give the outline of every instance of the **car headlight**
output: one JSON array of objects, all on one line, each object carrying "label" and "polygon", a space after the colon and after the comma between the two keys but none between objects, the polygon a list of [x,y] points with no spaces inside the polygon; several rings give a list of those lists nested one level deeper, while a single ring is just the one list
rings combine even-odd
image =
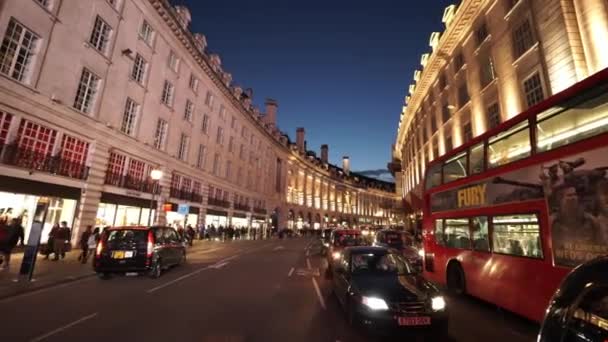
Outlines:
[{"label": "car headlight", "polygon": [[424,251],[423,249],[419,249],[418,251],[418,255],[421,257],[424,257]]},{"label": "car headlight", "polygon": [[362,230],[362,235],[365,236],[369,235],[369,231],[365,230],[363,232]]},{"label": "car headlight", "polygon": [[333,252],[332,256],[334,260],[336,260],[340,258],[341,257],[341,253],[339,252]]},{"label": "car headlight", "polygon": [[440,311],[445,309],[446,305],[446,303],[443,297],[442,296],[438,296],[433,298],[431,304],[433,311]]},{"label": "car headlight", "polygon": [[375,297],[364,297],[366,296],[362,297],[362,303],[372,310],[387,310],[389,309],[387,304],[383,299]]}]

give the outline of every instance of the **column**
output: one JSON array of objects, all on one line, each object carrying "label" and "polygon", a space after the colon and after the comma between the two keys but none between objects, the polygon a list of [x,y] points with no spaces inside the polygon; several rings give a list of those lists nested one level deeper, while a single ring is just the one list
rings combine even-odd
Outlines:
[{"label": "column", "polygon": [[160,194],[157,194],[155,197],[157,204],[155,219],[153,219],[154,224],[162,225],[166,225],[166,213],[163,209],[163,204],[170,196],[171,177],[171,173],[168,167],[164,165],[160,165],[160,170],[162,171],[163,175],[159,182]]}]

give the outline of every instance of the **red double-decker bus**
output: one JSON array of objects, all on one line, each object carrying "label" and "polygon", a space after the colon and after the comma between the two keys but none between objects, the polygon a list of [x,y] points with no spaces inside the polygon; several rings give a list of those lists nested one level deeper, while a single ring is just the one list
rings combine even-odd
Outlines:
[{"label": "red double-decker bus", "polygon": [[562,279],[572,267],[598,256],[608,254],[608,68],[553,96],[429,164],[424,181],[423,225],[425,258],[424,271],[427,277],[457,292],[464,292],[536,321],[541,320],[551,297]]}]

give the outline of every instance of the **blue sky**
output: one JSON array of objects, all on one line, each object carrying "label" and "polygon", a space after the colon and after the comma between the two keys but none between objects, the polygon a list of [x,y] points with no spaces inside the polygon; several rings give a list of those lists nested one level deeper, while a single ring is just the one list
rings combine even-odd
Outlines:
[{"label": "blue sky", "polygon": [[429,52],[428,41],[431,32],[443,30],[441,19],[444,8],[453,2],[442,0],[377,0],[373,2],[356,0],[262,1],[231,0],[227,1],[175,0],[171,3],[187,5],[192,14],[191,31],[205,34],[211,51],[220,55],[224,69],[232,74],[235,82],[245,88],[254,88],[254,102],[263,110],[263,102],[268,96],[279,101],[278,126],[294,140],[296,127],[305,127],[308,149],[318,152],[321,144],[329,144],[330,160],[339,165],[343,155],[350,155],[352,170],[384,169],[390,158],[390,148],[394,141],[403,98],[419,64],[421,53]]}]

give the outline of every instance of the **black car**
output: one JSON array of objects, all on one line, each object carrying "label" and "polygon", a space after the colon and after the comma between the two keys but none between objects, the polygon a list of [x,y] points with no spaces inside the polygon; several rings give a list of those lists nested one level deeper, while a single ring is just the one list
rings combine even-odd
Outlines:
[{"label": "black car", "polygon": [[334,269],[333,284],[333,291],[346,312],[349,323],[356,325],[361,325],[372,330],[384,333],[413,332],[433,333],[438,340],[443,341],[447,338],[448,320],[446,304],[444,298],[436,287],[425,279],[409,265],[407,261],[395,250],[382,247],[351,247],[345,249],[338,263]]},{"label": "black car", "polygon": [[556,341],[571,342],[596,341],[603,342],[608,341],[608,257],[601,257],[588,262],[576,268],[565,278],[552,299],[546,313],[538,338],[538,342],[549,342]]},{"label": "black car", "polygon": [[322,255],[326,255],[330,245],[331,235],[332,229],[323,229],[321,235],[321,244],[322,242],[321,253]]},{"label": "black car", "polygon": [[418,270],[422,270],[422,255],[423,257],[422,249],[416,246],[415,239],[407,232],[385,229],[387,230],[382,230],[376,233],[373,245],[383,247],[399,250],[401,255],[413,266]]},{"label": "black car", "polygon": [[185,245],[175,229],[170,227],[154,226],[152,227],[116,227],[107,229],[103,232],[95,252],[94,269],[99,276],[104,279],[115,273],[147,273],[150,277],[158,278],[163,270],[186,261],[186,250]]}]

